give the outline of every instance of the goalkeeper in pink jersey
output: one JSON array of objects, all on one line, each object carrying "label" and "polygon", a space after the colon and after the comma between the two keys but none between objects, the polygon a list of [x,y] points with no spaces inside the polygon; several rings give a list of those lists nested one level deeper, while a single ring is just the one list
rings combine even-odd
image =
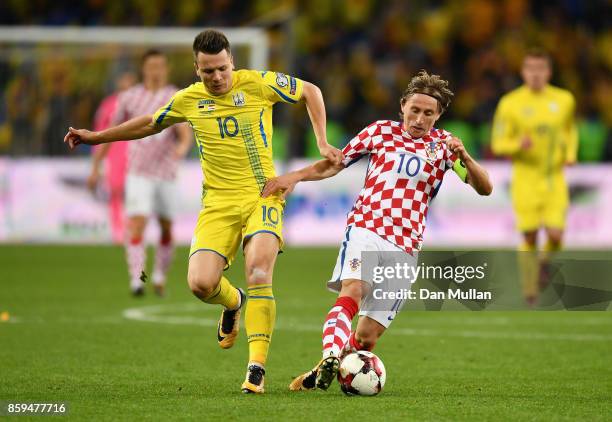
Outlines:
[{"label": "goalkeeper in pink jersey", "polygon": [[[343,150],[344,159],[340,165],[334,166],[330,161],[322,160],[310,166],[270,180],[263,191],[264,196],[280,191],[287,195],[298,182],[319,180],[331,177],[365,156],[369,161],[364,185],[348,217],[345,235],[331,280],[327,284],[330,290],[339,292],[338,298],[326,317],[323,327],[323,358],[313,369],[295,378],[289,387],[291,391],[319,389],[327,390],[338,372],[341,356],[348,351],[371,350],[404,304],[404,300],[374,297],[372,274],[361,273],[363,252],[376,254],[379,265],[393,267],[399,260],[415,267],[422,243],[428,207],[440,188],[445,172],[451,169],[480,195],[489,195],[493,188],[486,171],[468,153],[460,140],[444,130],[433,128],[434,124],[449,105],[453,94],[448,88],[448,82],[423,71],[412,79],[400,101],[402,122],[383,120],[372,123],[351,140]],[[388,293],[412,287],[407,279],[388,279],[375,286]],[[351,331],[352,320],[358,312],[359,318],[355,331]]]},{"label": "goalkeeper in pink jersey", "polygon": [[[127,142],[118,142],[110,146],[106,152],[102,146],[93,146],[93,161],[97,167],[92,170],[87,182],[89,188],[93,191],[98,183],[100,173],[99,169],[103,156],[106,155],[105,165],[105,180],[109,195],[109,209],[112,238],[114,243],[122,243],[124,239],[124,212],[123,208],[125,179],[127,168]],[[116,87],[117,91],[103,99],[96,112],[94,119],[94,130],[100,131],[110,127],[117,107],[119,93],[129,89],[136,81],[136,76],[131,72],[124,72],[116,79]]]}]

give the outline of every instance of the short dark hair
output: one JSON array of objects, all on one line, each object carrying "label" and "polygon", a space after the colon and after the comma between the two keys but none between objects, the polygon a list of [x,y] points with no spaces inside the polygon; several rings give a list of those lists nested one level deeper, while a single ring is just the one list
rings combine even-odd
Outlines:
[{"label": "short dark hair", "polygon": [[[439,75],[429,74],[425,70],[421,70],[417,75],[412,78],[408,86],[402,96],[400,102],[403,107],[408,98],[415,94],[424,94],[436,99],[441,113],[443,113],[449,106],[454,93],[448,88],[448,81],[441,79]],[[403,118],[403,115],[400,111],[400,117]]]},{"label": "short dark hair", "polygon": [[193,49],[194,57],[197,57],[198,51],[207,54],[217,54],[225,49],[229,55],[231,53],[230,44],[226,36],[220,31],[210,29],[200,32],[195,38],[193,44]]},{"label": "short dark hair", "polygon": [[152,48],[147,50],[146,50],[141,57],[141,67],[146,62],[148,58],[155,56],[159,56],[166,57],[164,53],[160,50]]},{"label": "short dark hair", "polygon": [[540,47],[531,47],[529,48],[528,48],[524,56],[523,61],[527,58],[537,58],[546,60],[551,68],[552,66],[552,58],[549,52],[546,50]]}]

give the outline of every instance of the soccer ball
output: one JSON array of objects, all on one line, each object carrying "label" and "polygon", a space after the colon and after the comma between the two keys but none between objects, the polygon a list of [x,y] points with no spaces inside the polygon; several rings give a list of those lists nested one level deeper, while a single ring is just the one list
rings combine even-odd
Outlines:
[{"label": "soccer ball", "polygon": [[345,394],[350,395],[372,396],[378,394],[384,386],[386,378],[386,372],[383,362],[374,354],[367,351],[359,351],[348,355],[341,362],[338,373],[338,379],[341,389]]}]

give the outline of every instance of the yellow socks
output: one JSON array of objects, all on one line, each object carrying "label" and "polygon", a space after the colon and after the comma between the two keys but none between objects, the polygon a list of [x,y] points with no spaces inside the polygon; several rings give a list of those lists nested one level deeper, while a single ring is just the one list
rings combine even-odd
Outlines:
[{"label": "yellow socks", "polygon": [[550,261],[552,257],[555,253],[560,251],[562,248],[562,243],[551,242],[550,240],[547,240],[546,244],[545,244],[540,256],[541,261],[546,262]]},{"label": "yellow socks", "polygon": [[519,270],[523,295],[528,300],[536,298],[539,292],[538,286],[539,270],[539,264],[537,252],[537,247],[534,245],[530,245],[524,242],[519,248],[518,258]]},{"label": "yellow socks", "polygon": [[248,294],[249,298],[247,303],[245,315],[245,325],[249,347],[249,363],[256,362],[265,366],[272,334],[274,328],[276,313],[276,306],[271,284],[260,284],[248,288]]},{"label": "yellow socks", "polygon": [[209,304],[219,304],[226,307],[228,309],[234,309],[238,307],[239,303],[239,293],[237,289],[230,283],[228,279],[222,276],[218,285],[209,296],[203,299],[203,301]]}]

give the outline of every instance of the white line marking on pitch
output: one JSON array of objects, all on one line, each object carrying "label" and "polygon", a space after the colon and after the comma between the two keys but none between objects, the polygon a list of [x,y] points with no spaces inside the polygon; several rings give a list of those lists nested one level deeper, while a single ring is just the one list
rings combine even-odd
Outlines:
[{"label": "white line marking on pitch", "polygon": [[[137,321],[177,325],[192,325],[213,327],[217,326],[217,319],[218,307],[208,307],[195,303],[175,304],[146,306],[125,309],[122,314],[125,319]],[[566,334],[562,333],[554,334],[535,332],[474,331],[464,330],[460,331],[456,330],[449,331],[426,329],[396,328],[388,331],[388,335],[417,336],[439,337],[446,336],[462,337],[466,338],[538,340],[585,341],[612,341],[612,336],[600,334]],[[276,322],[276,328],[280,330],[286,330],[310,332],[318,332],[322,329],[320,325],[301,323],[294,319],[285,318]],[[205,312],[214,312],[216,317],[210,318],[175,315],[170,313],[184,313],[196,311],[200,313]]]}]

